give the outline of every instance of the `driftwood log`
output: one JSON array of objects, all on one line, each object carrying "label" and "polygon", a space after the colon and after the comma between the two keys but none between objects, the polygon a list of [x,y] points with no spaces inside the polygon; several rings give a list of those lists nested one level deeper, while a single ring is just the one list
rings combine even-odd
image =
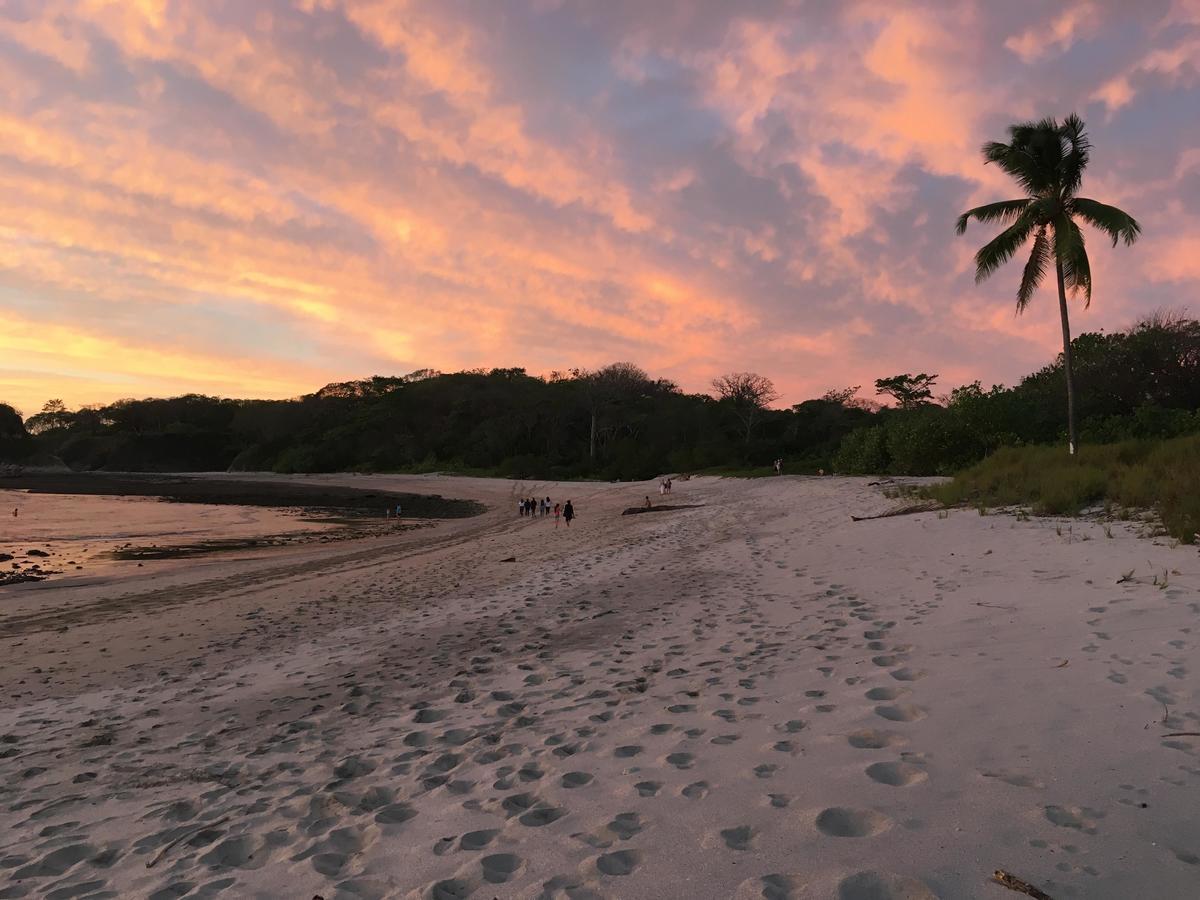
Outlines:
[{"label": "driftwood log", "polygon": [[663,505],[647,507],[631,507],[624,510],[621,516],[668,511],[672,511],[695,508],[698,508],[704,504],[692,504],[688,505]]},{"label": "driftwood log", "polygon": [[934,511],[941,508],[941,504],[936,501],[924,501],[920,503],[911,504],[878,514],[865,516],[851,516],[852,521],[863,521]]}]

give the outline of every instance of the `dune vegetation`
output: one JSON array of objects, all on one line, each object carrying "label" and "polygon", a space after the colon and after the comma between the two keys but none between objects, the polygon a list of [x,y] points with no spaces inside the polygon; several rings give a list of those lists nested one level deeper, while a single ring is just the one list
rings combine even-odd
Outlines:
[{"label": "dune vegetation", "polygon": [[1039,515],[1075,515],[1089,509],[1101,509],[1113,517],[1128,518],[1141,510],[1153,511],[1165,532],[1184,543],[1194,543],[1200,530],[1200,434],[1164,440],[1137,439],[1108,444],[1083,445],[1073,458],[1056,446],[1005,447],[956,475],[952,481],[927,489],[926,494],[948,505],[1022,506]]}]

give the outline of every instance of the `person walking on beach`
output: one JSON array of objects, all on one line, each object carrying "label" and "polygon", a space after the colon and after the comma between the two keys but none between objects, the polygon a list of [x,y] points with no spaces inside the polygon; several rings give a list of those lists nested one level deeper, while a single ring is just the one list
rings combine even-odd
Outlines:
[{"label": "person walking on beach", "polygon": [[560,520],[561,508],[559,503],[555,503],[553,507],[553,514],[555,523],[555,527],[557,528]]},{"label": "person walking on beach", "polygon": [[566,526],[569,527],[573,518],[575,517],[574,509],[571,500],[567,500],[563,510],[563,516]]},{"label": "person walking on beach", "polygon": [[544,506],[543,515],[549,516],[551,507],[551,500],[549,496],[547,496],[544,502]]}]

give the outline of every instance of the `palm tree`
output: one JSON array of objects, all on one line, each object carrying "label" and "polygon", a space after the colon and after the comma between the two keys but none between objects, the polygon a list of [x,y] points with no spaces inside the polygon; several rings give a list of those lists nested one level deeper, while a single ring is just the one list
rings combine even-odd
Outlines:
[{"label": "palm tree", "polygon": [[981,148],[986,163],[995,163],[1018,182],[1027,197],[972,208],[958,217],[956,231],[963,235],[970,219],[1007,224],[1007,228],[976,253],[976,283],[980,283],[1007,261],[1032,237],[1032,248],[1018,287],[1016,313],[1023,313],[1053,260],[1057,280],[1063,341],[1063,358],[1067,389],[1069,452],[1074,455],[1077,445],[1074,387],[1067,291],[1083,296],[1085,308],[1090,305],[1093,288],[1084,238],[1076,219],[1081,219],[1112,238],[1114,248],[1120,240],[1131,246],[1142,231],[1137,221],[1120,209],[1077,195],[1089,157],[1090,145],[1082,120],[1073,113],[1060,124],[1052,118],[1010,126],[1010,143],[988,142]]}]

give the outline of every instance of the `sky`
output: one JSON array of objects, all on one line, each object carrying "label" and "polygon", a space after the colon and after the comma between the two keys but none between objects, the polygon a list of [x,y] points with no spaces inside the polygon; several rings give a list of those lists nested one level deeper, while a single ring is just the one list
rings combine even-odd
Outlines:
[{"label": "sky", "polygon": [[1010,383],[1050,361],[1061,346],[1055,294],[1046,284],[1024,316],[1014,315],[1020,261],[976,287],[971,255],[996,229],[975,225],[956,238],[953,220],[967,207],[1020,194],[978,151],[1016,121],[1078,112],[1095,144],[1082,194],[1123,207],[1143,223],[1143,239],[1130,249],[1089,233],[1095,289],[1091,309],[1073,304],[1074,330],[1116,330],[1157,309],[1187,309],[1200,280],[1200,0],[962,3],[723,0],[434,0],[0,0],[0,398],[30,415],[52,396],[71,406],[191,392],[238,397],[293,397],[334,381],[429,368],[523,367],[535,374],[629,360],[694,392],[722,373],[749,370],[772,377],[787,405],[835,389],[906,371],[939,373],[939,390],[975,380]]}]

